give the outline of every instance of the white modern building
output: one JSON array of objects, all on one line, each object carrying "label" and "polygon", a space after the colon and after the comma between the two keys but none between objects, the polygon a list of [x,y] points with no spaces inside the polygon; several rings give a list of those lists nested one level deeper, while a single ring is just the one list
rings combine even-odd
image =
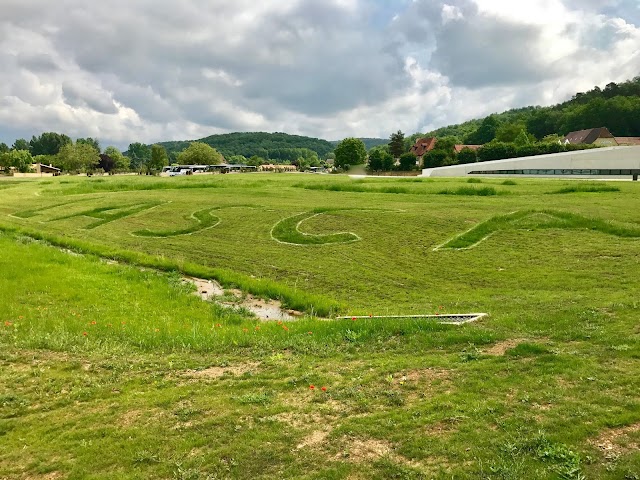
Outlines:
[{"label": "white modern building", "polygon": [[607,178],[617,179],[624,178],[631,178],[636,181],[640,173],[640,146],[618,146],[534,156],[465,164],[423,169],[421,177],[460,177],[471,176],[512,177],[516,176],[523,177]]}]

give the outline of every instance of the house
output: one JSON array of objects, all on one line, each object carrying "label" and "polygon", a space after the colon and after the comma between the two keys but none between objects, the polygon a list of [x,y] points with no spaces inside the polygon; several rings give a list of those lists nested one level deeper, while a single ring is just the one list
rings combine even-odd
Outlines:
[{"label": "house", "polygon": [[577,131],[568,133],[565,137],[564,144],[591,144],[599,146],[617,146],[618,144],[613,136],[606,127],[601,127],[599,128],[595,128]]},{"label": "house", "polygon": [[61,174],[61,170],[51,165],[47,165],[39,163],[35,163],[30,166],[30,171],[26,173],[20,173],[14,171],[13,176],[16,177],[26,178],[33,177],[46,177],[57,176]]},{"label": "house", "polygon": [[477,151],[478,149],[482,147],[482,145],[454,145],[454,148],[456,153],[460,153],[464,148],[469,148],[469,149]]},{"label": "house", "polygon": [[258,171],[262,171],[264,172],[268,171],[283,172],[293,172],[297,171],[297,167],[295,165],[279,164],[265,164],[258,167]]},{"label": "house", "polygon": [[616,142],[620,146],[640,146],[640,137],[615,137]]},{"label": "house", "polygon": [[425,137],[423,138],[419,138],[415,143],[410,149],[410,153],[413,153],[419,160],[426,153],[434,149],[437,141],[436,137]]}]

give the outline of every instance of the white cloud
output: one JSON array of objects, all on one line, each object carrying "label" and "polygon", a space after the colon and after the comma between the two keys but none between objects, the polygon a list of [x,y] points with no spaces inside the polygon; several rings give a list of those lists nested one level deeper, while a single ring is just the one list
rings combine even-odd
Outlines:
[{"label": "white cloud", "polygon": [[377,0],[291,0],[183,1],[155,0],[96,2],[61,0],[53,10],[45,0],[3,0],[3,15],[0,21],[0,142],[47,131],[61,131],[73,136],[97,136],[103,145],[194,138],[227,131],[250,130],[280,131],[339,139],[349,135],[386,137],[399,128],[409,133],[461,121],[511,107],[559,102],[579,90],[634,77],[640,73],[640,32],[636,0],[591,1],[555,0],[516,2],[509,0],[415,0],[411,2],[381,2]]}]

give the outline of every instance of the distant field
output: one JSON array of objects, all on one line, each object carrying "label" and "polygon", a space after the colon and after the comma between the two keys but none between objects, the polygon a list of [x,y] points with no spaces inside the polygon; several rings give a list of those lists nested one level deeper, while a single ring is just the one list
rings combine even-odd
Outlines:
[{"label": "distant field", "polygon": [[[640,301],[640,184],[549,180],[376,178],[355,180],[341,176],[290,174],[246,174],[178,178],[122,177],[49,179],[0,184],[0,440],[0,478],[163,478],[640,478]],[[180,281],[180,274],[216,279],[225,287],[276,300],[312,316],[292,323],[260,322],[246,312],[199,300]],[[432,321],[397,319],[321,320],[314,317],[438,314],[488,312],[480,322],[461,326],[438,325]]]}]

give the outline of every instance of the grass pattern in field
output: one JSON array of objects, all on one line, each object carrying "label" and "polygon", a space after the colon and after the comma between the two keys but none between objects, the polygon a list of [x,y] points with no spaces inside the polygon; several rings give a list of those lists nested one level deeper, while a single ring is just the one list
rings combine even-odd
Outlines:
[{"label": "grass pattern in field", "polygon": [[[472,248],[498,231],[510,229],[525,228],[533,230],[548,228],[589,230],[626,238],[640,238],[640,227],[618,225],[596,218],[590,218],[573,213],[550,210],[527,210],[494,217],[477,225],[473,228],[437,247],[433,250],[448,249],[455,249],[459,250]],[[524,225],[522,222],[527,219],[533,220]]]},{"label": "grass pattern in field", "polygon": [[569,186],[550,192],[550,194],[557,194],[580,193],[588,193],[611,192],[619,192],[620,188],[616,186],[612,185],[603,184],[587,183],[577,183],[577,184]]},{"label": "grass pattern in field", "polygon": [[56,208],[76,203],[81,200],[65,202],[26,210],[22,210],[17,212],[12,213],[11,216],[24,219],[31,218],[41,214],[46,211]]},{"label": "grass pattern in field", "polygon": [[87,230],[91,230],[103,225],[141,212],[156,207],[164,202],[149,202],[147,203],[100,207],[68,215],[61,216],[48,220],[51,222],[79,217],[87,217],[99,220],[82,227]]},{"label": "grass pattern in field", "polygon": [[216,207],[199,210],[187,217],[187,220],[194,220],[195,222],[192,226],[182,229],[159,231],[152,231],[147,229],[134,231],[132,235],[136,236],[162,238],[193,234],[200,231],[214,227],[220,223],[220,218],[211,213],[219,208]]},{"label": "grass pattern in field", "polygon": [[271,232],[272,237],[278,242],[295,245],[321,245],[341,243],[348,243],[360,240],[359,236],[350,232],[341,232],[329,234],[312,234],[300,232],[299,227],[304,221],[323,214],[339,211],[336,209],[319,209],[311,212],[306,212],[283,219],[274,226]]}]

